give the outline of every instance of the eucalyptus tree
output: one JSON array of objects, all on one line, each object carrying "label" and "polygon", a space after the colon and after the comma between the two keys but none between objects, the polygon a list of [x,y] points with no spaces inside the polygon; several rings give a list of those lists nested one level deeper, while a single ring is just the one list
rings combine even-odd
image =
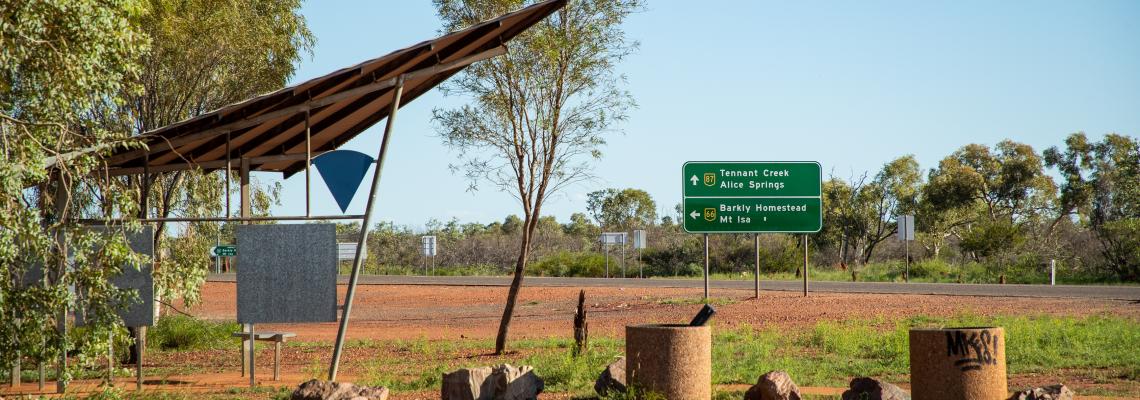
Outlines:
[{"label": "eucalyptus tree", "polygon": [[914,211],[918,204],[918,195],[922,188],[922,178],[918,163],[913,156],[907,155],[888,162],[872,178],[865,173],[845,180],[832,176],[822,184],[823,215],[825,222],[823,228],[814,240],[821,245],[837,243],[841,265],[851,268],[853,281],[857,276],[858,266],[868,264],[877,246],[897,232],[897,225],[894,221],[898,215]]},{"label": "eucalyptus tree", "polygon": [[1099,142],[1090,142],[1084,133],[1074,133],[1067,138],[1065,148],[1052,147],[1044,152],[1044,159],[1048,165],[1059,170],[1064,180],[1058,205],[1059,210],[1057,220],[1077,215],[1092,229],[1100,245],[1106,268],[1124,281],[1140,281],[1140,141],[1126,135],[1108,134]]},{"label": "eucalyptus tree", "polygon": [[1030,145],[1004,140],[996,145],[993,152],[987,146],[976,144],[966,145],[941,161],[938,168],[931,171],[929,178],[930,189],[928,199],[941,209],[948,209],[981,205],[981,217],[993,222],[1006,222],[1016,224],[1042,216],[1050,211],[1056,188],[1052,178],[1045,174],[1043,161]]},{"label": "eucalyptus tree", "polygon": [[[107,278],[118,273],[124,266],[145,261],[130,251],[123,235],[102,235],[83,228],[76,222],[79,218],[135,214],[135,194],[119,182],[98,175],[100,155],[112,150],[138,146],[125,132],[105,129],[92,116],[99,102],[121,102],[138,88],[132,83],[140,70],[137,60],[147,47],[146,37],[132,22],[144,14],[145,7],[134,0],[46,0],[26,2],[0,2],[0,231],[0,264],[5,268],[0,284],[0,350],[9,362],[21,355],[44,361],[78,349],[73,358],[83,364],[96,355],[105,353],[110,339],[124,336],[114,307],[133,293],[116,289]],[[62,317],[67,309],[86,309],[88,327],[78,336],[65,332],[66,322]],[[59,382],[66,382],[72,374],[62,369]],[[84,295],[76,296],[69,288],[74,288]],[[128,222],[127,229],[139,227]]]},{"label": "eucalyptus tree", "polygon": [[[302,56],[311,51],[314,39],[299,11],[301,0],[254,0],[239,2],[224,0],[147,0],[147,11],[136,23],[152,43],[151,49],[137,58],[141,69],[135,82],[142,90],[122,95],[128,101],[106,104],[108,118],[101,119],[107,127],[138,135],[283,87],[293,75]],[[229,229],[216,223],[188,223],[176,237],[170,236],[167,222],[157,222],[155,232],[156,266],[155,277],[158,298],[182,298],[192,305],[198,300],[198,290],[205,278],[208,246]],[[140,189],[149,188],[146,215],[161,218],[175,216],[186,217],[217,216],[223,213],[225,201],[224,171],[208,175],[199,170],[185,170],[135,177],[130,183]],[[260,185],[255,179],[252,204],[255,212],[264,213],[275,200],[281,188],[276,185]]]},{"label": "eucalyptus tree", "polygon": [[[1029,145],[1005,140],[996,145],[992,151],[989,147],[977,144],[967,144],[939,162],[939,167],[931,171],[923,199],[930,202],[929,210],[940,213],[948,212],[963,217],[960,244],[961,249],[968,252],[976,259],[993,259],[1011,255],[1010,251],[1024,243],[1029,226],[1041,221],[1052,213],[1057,187],[1045,172],[1043,160]],[[1004,282],[1006,266],[1010,263],[998,260],[1001,271],[1000,279]]]},{"label": "eucalyptus tree", "polygon": [[602,228],[615,228],[623,230],[643,228],[653,225],[657,220],[656,204],[648,193],[643,190],[630,188],[620,190],[610,188],[592,192],[587,195],[587,209]]},{"label": "eucalyptus tree", "polygon": [[907,155],[888,162],[876,174],[871,182],[865,186],[861,196],[868,204],[867,213],[864,217],[867,228],[863,236],[862,261],[865,264],[869,262],[877,245],[898,232],[896,217],[903,214],[914,212],[917,207],[918,194],[922,187],[922,177],[918,162],[913,155]]},{"label": "eucalyptus tree", "polygon": [[[473,103],[450,109],[435,109],[433,118],[444,143],[459,153],[456,167],[470,179],[472,191],[481,181],[513,196],[521,204],[523,225],[513,275],[496,340],[496,353],[504,352],[516,300],[521,287],[534,233],[545,202],[554,193],[589,176],[589,161],[600,157],[606,135],[616,131],[616,124],[626,119],[628,110],[634,106],[632,98],[622,87],[625,78],[615,73],[615,66],[636,48],[620,26],[626,17],[640,7],[639,0],[572,0],[556,13],[514,39],[507,54],[472,65],[442,87],[445,93],[470,96]],[[528,2],[517,0],[434,0],[445,31],[454,31],[522,7]]]},{"label": "eucalyptus tree", "polygon": [[[150,39],[151,47],[134,59],[141,68],[131,83],[140,90],[119,93],[123,101],[108,101],[95,108],[94,117],[106,129],[139,135],[284,86],[295,71],[296,64],[311,47],[314,41],[299,10],[300,0],[254,0],[242,2],[223,0],[146,0],[144,6],[147,11],[133,21],[141,33]],[[155,309],[166,299],[181,298],[188,304],[196,303],[210,263],[206,249],[225,234],[232,233],[232,228],[212,222],[188,222],[173,236],[166,221],[155,222],[154,249]],[[124,182],[147,197],[144,215],[156,218],[217,216],[223,213],[226,195],[224,171],[208,174],[198,170],[183,170],[124,178]],[[262,185],[255,179],[252,192],[254,213],[264,213],[280,191],[280,185]],[[137,357],[132,347],[129,362]]]}]

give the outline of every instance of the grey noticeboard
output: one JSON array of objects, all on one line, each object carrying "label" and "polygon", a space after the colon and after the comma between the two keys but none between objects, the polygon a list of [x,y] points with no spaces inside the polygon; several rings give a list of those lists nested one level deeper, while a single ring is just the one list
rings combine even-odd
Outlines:
[{"label": "grey noticeboard", "polygon": [[149,326],[154,325],[154,297],[153,264],[153,227],[145,226],[140,232],[127,234],[127,239],[132,250],[148,257],[148,261],[137,269],[132,266],[123,266],[121,274],[111,279],[112,284],[121,289],[133,289],[138,291],[139,302],[131,304],[119,313],[124,321],[125,325],[130,327]]},{"label": "grey noticeboard", "polygon": [[38,264],[32,264],[24,272],[21,278],[21,287],[26,287],[43,284],[43,268]]},{"label": "grey noticeboard", "polygon": [[[153,227],[146,225],[138,232],[126,232],[126,238],[132,251],[149,257],[147,262],[137,268],[130,265],[121,266],[121,272],[110,279],[111,284],[120,289],[127,290],[136,290],[138,295],[138,301],[127,305],[117,312],[122,319],[126,327],[154,326],[154,294],[153,271]],[[88,228],[94,231],[109,234],[119,234],[118,229],[102,226],[95,226]],[[82,313],[76,311],[76,325],[85,325],[85,319]]]},{"label": "grey noticeboard", "polygon": [[238,250],[237,287],[237,318],[239,323],[269,323],[336,322],[336,282],[338,249],[334,224],[296,224],[292,225],[238,225],[235,230]]}]

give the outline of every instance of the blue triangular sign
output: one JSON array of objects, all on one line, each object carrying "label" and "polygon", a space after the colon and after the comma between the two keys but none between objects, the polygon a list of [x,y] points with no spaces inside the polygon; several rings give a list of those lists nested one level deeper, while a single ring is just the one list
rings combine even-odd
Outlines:
[{"label": "blue triangular sign", "polygon": [[323,154],[313,159],[313,162],[342,211],[346,212],[347,208],[358,188],[366,172],[375,160],[366,154],[350,150],[335,150]]}]

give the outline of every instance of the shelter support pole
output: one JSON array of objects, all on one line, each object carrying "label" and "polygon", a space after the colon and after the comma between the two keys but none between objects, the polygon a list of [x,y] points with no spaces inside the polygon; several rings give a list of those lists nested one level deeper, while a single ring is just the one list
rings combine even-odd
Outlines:
[{"label": "shelter support pole", "polygon": [[310,110],[305,110],[305,136],[306,152],[305,175],[305,213],[306,217],[311,217],[311,178],[310,167],[312,160],[311,137]]},{"label": "shelter support pole", "polygon": [[[57,186],[53,198],[55,210],[54,215],[56,220],[61,220],[66,217],[67,206],[70,201],[70,181],[61,175],[58,180]],[[66,233],[62,230],[56,230],[55,237],[59,259],[53,279],[55,284],[60,283],[67,268],[66,255],[68,251],[66,240]],[[67,370],[67,354],[69,350],[65,344],[61,350],[60,360],[57,365],[56,384],[57,393],[61,394],[65,393],[67,386],[67,381],[64,377]],[[67,321],[68,309],[65,305],[58,316],[57,327],[58,334],[62,336],[67,335]],[[45,277],[51,274],[45,272]]]},{"label": "shelter support pole", "polygon": [[759,299],[760,291],[760,282],[759,278],[760,272],[760,241],[759,232],[754,235],[754,244],[755,264],[754,287],[754,292],[755,298]]},{"label": "shelter support pole", "polygon": [[704,299],[707,301],[709,298],[709,279],[710,269],[709,246],[709,234],[705,233],[704,236]]},{"label": "shelter support pole", "polygon": [[242,218],[248,218],[252,216],[251,202],[250,171],[250,160],[247,158],[242,158],[240,162],[240,193],[241,201],[240,210]]},{"label": "shelter support pole", "polygon": [[[242,157],[240,161],[239,179],[240,183],[240,216],[243,218],[248,218],[252,216],[250,185],[250,159]],[[252,386],[253,380],[253,347],[252,324],[243,326],[243,330],[248,334],[247,339],[243,339],[242,350],[242,371],[243,375],[248,372],[250,376]],[[243,221],[242,224],[248,224],[248,221]],[[245,357],[248,351],[249,357]]]},{"label": "shelter support pole", "polygon": [[226,148],[225,171],[225,218],[228,218],[232,215],[230,206],[231,202],[231,177],[232,169],[230,143],[230,135],[227,131],[226,138]]},{"label": "shelter support pole", "polygon": [[9,386],[13,389],[18,389],[21,384],[21,377],[22,373],[21,368],[21,355],[18,351],[14,355],[11,368],[10,375],[11,381]]},{"label": "shelter support pole", "polygon": [[136,390],[142,390],[143,386],[143,371],[142,367],[144,354],[144,340],[136,340],[135,343],[137,353],[136,366]]},{"label": "shelter support pole", "polygon": [[[139,208],[138,215],[140,220],[146,220],[149,214],[149,196],[151,187],[152,177],[150,167],[150,153],[148,152],[144,157],[144,163],[143,167],[144,171],[140,187]],[[128,327],[129,339],[137,343],[144,343],[147,331],[145,326]],[[142,352],[143,346],[136,346],[128,347],[128,352],[132,359],[139,365],[141,365]],[[141,390],[141,376],[139,379],[139,387]],[[141,367],[137,368],[141,374]],[[151,239],[153,244],[153,237]]]},{"label": "shelter support pole", "polygon": [[354,295],[366,248],[366,241],[371,223],[382,171],[390,139],[393,133],[394,123],[400,103],[405,79],[405,75],[400,75],[397,79],[393,91],[393,97],[379,151],[376,161],[376,167],[363,221],[346,294],[344,307],[340,322],[329,372],[329,381],[335,381],[337,374],[353,302]]},{"label": "shelter support pole", "polygon": [[151,184],[150,166],[149,153],[147,153],[144,158],[144,172],[140,189],[141,191],[139,201],[139,218],[144,219],[148,217],[149,199],[149,195]]},{"label": "shelter support pole", "polygon": [[803,271],[803,292],[804,298],[808,296],[809,287],[808,268],[808,238],[807,234],[803,234],[803,248],[804,252]]},{"label": "shelter support pole", "polygon": [[249,329],[249,340],[250,348],[248,357],[249,367],[249,379],[251,388],[256,386],[255,375],[255,328],[253,323],[248,324]]},{"label": "shelter support pole", "polygon": [[114,353],[113,333],[109,332],[108,335],[109,342],[107,358],[107,383],[109,387],[114,387]]}]

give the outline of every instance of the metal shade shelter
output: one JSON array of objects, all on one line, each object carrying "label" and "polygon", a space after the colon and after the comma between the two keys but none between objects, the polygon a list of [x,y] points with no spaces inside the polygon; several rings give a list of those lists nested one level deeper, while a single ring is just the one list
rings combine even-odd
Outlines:
[{"label": "metal shade shelter", "polygon": [[566,0],[553,0],[536,4],[512,13],[348,67],[314,79],[145,133],[140,137],[148,148],[115,152],[105,159],[111,176],[201,168],[206,170],[225,169],[228,160],[248,159],[250,170],[282,172],[286,178],[305,169],[309,156],[336,149],[390,114],[397,78],[404,75],[404,92],[399,105],[406,104],[433,88],[471,63],[502,54],[508,41],[564,5]]},{"label": "metal shade shelter", "polygon": [[[506,53],[507,42],[565,5],[567,0],[547,0],[472,26],[314,79],[145,133],[137,137],[146,148],[115,151],[103,158],[106,169],[99,172],[110,176],[141,175],[195,169],[207,171],[239,169],[241,182],[241,217],[232,217],[227,194],[225,215],[220,217],[152,218],[145,214],[148,187],[143,187],[140,219],[144,222],[167,221],[226,221],[360,219],[362,224],[329,373],[329,380],[335,380],[367,237],[384,161],[398,109],[438,85],[470,64]],[[365,215],[312,216],[309,208],[310,166],[315,156],[337,149],[376,123],[386,119]],[[249,171],[280,172],[287,178],[303,170],[306,178],[306,212],[304,216],[253,217],[250,204]],[[73,153],[48,160],[47,168],[68,160]],[[249,351],[250,381],[254,385],[253,353]],[[101,150],[93,148],[75,152],[82,154]],[[250,323],[247,334],[254,338],[253,327]],[[228,195],[230,174],[225,174]]]}]

